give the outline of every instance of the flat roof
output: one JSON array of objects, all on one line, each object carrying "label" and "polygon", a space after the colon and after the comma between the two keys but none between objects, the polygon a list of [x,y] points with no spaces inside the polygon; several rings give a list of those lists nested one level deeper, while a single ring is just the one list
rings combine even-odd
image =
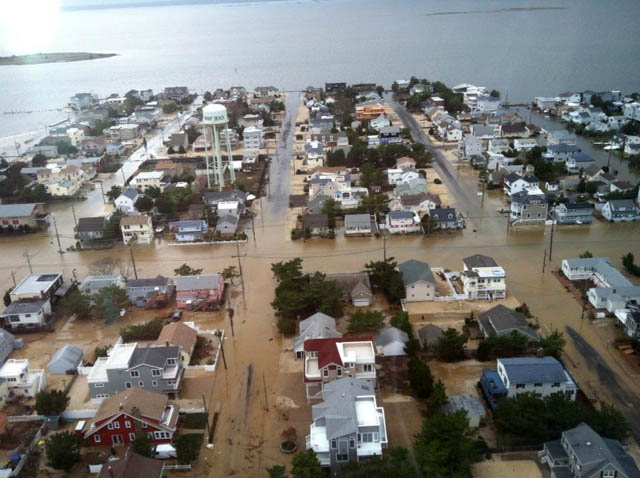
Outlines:
[{"label": "flat roof", "polygon": [[31,274],[24,277],[11,293],[12,295],[31,294],[35,294],[47,291],[53,284],[56,280],[63,275],[60,273],[54,273],[50,274]]},{"label": "flat roof", "polygon": [[0,377],[3,378],[16,377],[23,373],[29,366],[29,359],[8,359],[5,363],[0,370]]},{"label": "flat roof", "polygon": [[379,426],[378,414],[373,397],[358,397],[355,403],[358,426]]},{"label": "flat roof", "polygon": [[363,341],[361,342],[340,342],[336,344],[341,359],[343,363],[354,362],[361,360],[368,359],[375,360],[375,353],[373,349],[373,345],[371,341]]}]

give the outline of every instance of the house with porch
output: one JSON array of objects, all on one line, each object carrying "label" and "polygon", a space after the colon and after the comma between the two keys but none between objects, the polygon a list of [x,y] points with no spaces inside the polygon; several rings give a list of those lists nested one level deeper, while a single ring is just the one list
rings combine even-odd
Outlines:
[{"label": "house with porch", "polygon": [[197,330],[183,322],[173,322],[163,327],[155,343],[160,346],[164,345],[167,346],[176,346],[180,348],[180,352],[182,356],[183,363],[189,364],[196,345],[198,334]]},{"label": "house with porch", "polygon": [[159,275],[153,278],[128,279],[125,284],[124,288],[129,298],[130,302],[139,307],[143,307],[152,301],[160,299],[167,303],[173,296],[175,288],[173,279]]},{"label": "house with porch", "polygon": [[566,203],[558,203],[555,207],[553,213],[554,218],[558,224],[591,224],[593,217],[593,209],[590,203],[582,201],[573,201]]},{"label": "house with porch", "polygon": [[124,278],[119,274],[112,274],[108,275],[96,274],[95,275],[91,274],[86,276],[82,281],[78,287],[78,290],[84,294],[89,295],[97,295],[103,288],[114,286],[122,288],[124,284]]},{"label": "house with porch", "polygon": [[[146,435],[153,444],[168,443],[172,442],[176,433],[179,415],[179,405],[170,402],[166,394],[135,387],[115,394],[103,400],[97,410],[95,416],[85,421],[80,433],[86,442],[93,446],[106,446],[110,447],[131,445],[141,433]],[[141,476],[147,476],[144,472]]]},{"label": "house with porch", "polygon": [[170,231],[175,234],[175,238],[177,242],[192,242],[201,241],[205,239],[208,232],[208,223],[204,220],[183,220],[181,221],[175,221],[168,224]]},{"label": "house with porch", "polygon": [[153,241],[154,233],[151,216],[141,215],[139,216],[128,216],[121,218],[120,225],[124,243],[128,244],[134,241],[138,244],[149,244]]},{"label": "house with porch", "polygon": [[568,172],[574,174],[579,172],[591,164],[595,162],[595,159],[585,153],[579,152],[568,158],[565,164]]},{"label": "house with porch", "polygon": [[204,275],[180,276],[175,277],[176,304],[179,309],[187,309],[191,310],[196,309],[206,304],[216,305],[222,301],[224,290],[224,280],[220,274],[208,274]]},{"label": "house with porch", "polygon": [[492,257],[476,254],[463,259],[463,270],[461,276],[464,292],[470,300],[488,300],[501,299],[506,297],[506,274],[503,268],[498,265]]},{"label": "house with porch", "polygon": [[377,405],[374,387],[372,383],[352,377],[345,377],[327,384],[322,392],[322,402],[314,405],[312,409],[313,421],[306,439],[306,448],[314,451],[322,467],[330,467],[332,476],[339,476],[341,468],[345,463],[364,461],[373,457],[382,457],[382,452],[388,445],[388,441],[384,408]]}]

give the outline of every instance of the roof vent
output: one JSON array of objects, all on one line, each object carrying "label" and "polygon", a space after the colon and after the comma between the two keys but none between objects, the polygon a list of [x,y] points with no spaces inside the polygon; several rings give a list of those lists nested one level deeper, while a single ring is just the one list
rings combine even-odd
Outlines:
[{"label": "roof vent", "polygon": [[586,443],[585,441],[586,446],[591,446],[591,442],[587,441]]},{"label": "roof vent", "polygon": [[120,402],[119,407],[120,410],[123,410],[123,404],[124,403]]}]

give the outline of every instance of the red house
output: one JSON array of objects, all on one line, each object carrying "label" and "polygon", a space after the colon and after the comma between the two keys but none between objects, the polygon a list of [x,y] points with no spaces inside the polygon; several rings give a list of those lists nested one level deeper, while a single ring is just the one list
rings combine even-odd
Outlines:
[{"label": "red house", "polygon": [[146,433],[154,443],[171,443],[177,428],[179,408],[176,404],[170,404],[166,395],[137,388],[132,388],[107,398],[102,401],[94,418],[87,421],[81,431],[82,435],[91,445],[100,446],[109,446],[128,445],[136,440],[136,434]]},{"label": "red house", "polygon": [[191,310],[219,304],[222,300],[224,289],[224,282],[221,274],[209,274],[207,275],[179,276],[175,278],[176,292],[176,303],[178,308]]}]

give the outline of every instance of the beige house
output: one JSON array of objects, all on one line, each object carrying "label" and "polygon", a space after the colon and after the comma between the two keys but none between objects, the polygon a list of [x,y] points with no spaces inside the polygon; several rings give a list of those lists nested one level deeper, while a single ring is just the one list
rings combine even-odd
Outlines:
[{"label": "beige house", "polygon": [[189,364],[192,355],[194,351],[197,340],[197,331],[193,328],[181,322],[175,322],[164,326],[156,342],[159,345],[171,345],[180,347],[183,361],[185,364]]},{"label": "beige house", "polygon": [[138,216],[126,216],[121,219],[120,225],[124,243],[128,244],[135,239],[140,244],[147,244],[151,243],[154,234],[151,217],[144,215]]},{"label": "beige house", "polygon": [[429,264],[416,260],[410,260],[399,265],[398,268],[402,274],[405,287],[405,300],[408,302],[431,301],[435,300],[435,295],[436,281],[430,268]]}]

